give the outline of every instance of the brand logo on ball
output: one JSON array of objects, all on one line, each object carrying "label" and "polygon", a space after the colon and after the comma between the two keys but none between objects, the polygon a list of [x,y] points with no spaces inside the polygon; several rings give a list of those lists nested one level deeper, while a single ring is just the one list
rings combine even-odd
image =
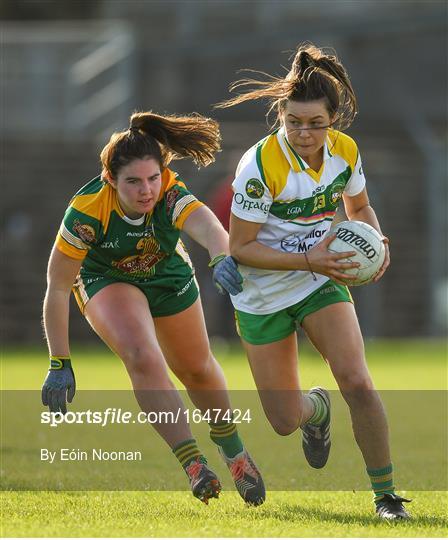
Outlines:
[{"label": "brand logo on ball", "polygon": [[361,250],[369,260],[373,259],[378,254],[374,248],[369,242],[359,235],[345,228],[341,227],[337,231],[337,238],[351,245],[355,246]]},{"label": "brand logo on ball", "polygon": [[341,253],[354,251],[355,253],[340,262],[347,262],[358,263],[358,267],[350,268],[343,271],[350,276],[347,284],[350,286],[357,286],[369,283],[375,278],[384,263],[385,257],[385,249],[384,244],[380,235],[373,227],[366,223],[354,220],[356,221],[345,221],[338,224],[334,230],[336,237],[329,245],[328,250],[333,253]]},{"label": "brand logo on ball", "polygon": [[264,187],[262,183],[257,179],[256,178],[252,178],[247,182],[246,187],[246,192],[249,197],[253,199],[258,199],[262,197],[264,193]]},{"label": "brand logo on ball", "polygon": [[331,188],[330,195],[330,201],[333,206],[337,206],[341,200],[344,189],[344,185],[339,183],[338,183]]}]

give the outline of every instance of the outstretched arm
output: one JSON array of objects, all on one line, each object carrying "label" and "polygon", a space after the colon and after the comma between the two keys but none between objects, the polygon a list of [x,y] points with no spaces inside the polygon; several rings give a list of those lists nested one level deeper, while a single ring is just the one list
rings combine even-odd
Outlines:
[{"label": "outstretched arm", "polygon": [[207,206],[202,206],[191,213],[184,223],[182,230],[195,241],[203,247],[208,250],[211,259],[222,253],[229,255],[228,234],[218,219]]},{"label": "outstretched arm", "polygon": [[208,250],[211,260],[210,265],[213,269],[213,280],[216,287],[220,293],[224,294],[226,290],[230,295],[235,295],[242,291],[242,285],[243,279],[233,258],[229,256],[229,241],[228,234],[223,227],[217,218],[209,208],[202,206],[192,213],[186,220],[184,224],[183,229],[189,236],[203,247]]}]

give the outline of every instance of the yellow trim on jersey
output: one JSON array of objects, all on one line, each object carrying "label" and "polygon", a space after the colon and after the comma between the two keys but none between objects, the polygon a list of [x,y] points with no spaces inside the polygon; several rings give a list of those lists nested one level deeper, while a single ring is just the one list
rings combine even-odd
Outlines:
[{"label": "yellow trim on jersey", "polygon": [[[73,208],[97,220],[102,224],[103,230],[107,229],[111,213],[112,210],[116,210],[118,214],[122,216],[123,212],[118,203],[116,189],[109,184],[107,182],[102,189],[96,193],[75,196],[70,205]],[[101,204],[97,203],[101,200]]]},{"label": "yellow trim on jersey", "polygon": [[176,203],[173,210],[172,217],[172,223],[175,225],[179,217],[187,206],[188,206],[193,202],[197,200],[195,196],[191,194],[183,196],[180,200],[179,199]]},{"label": "yellow trim on jersey", "polygon": [[[174,222],[174,224],[178,229],[182,229],[183,225],[185,221],[189,216],[192,212],[201,207],[205,205],[204,204],[198,200],[194,200],[183,209],[180,213],[180,214]],[[180,203],[183,200],[181,199]]]},{"label": "yellow trim on jersey", "polygon": [[175,249],[175,252],[182,257],[182,258],[191,268],[193,267],[192,262],[186,249],[185,246],[180,238],[179,239]]},{"label": "yellow trim on jersey", "polygon": [[86,292],[81,276],[79,275],[77,279],[72,288],[72,291],[75,297],[75,299],[82,314],[84,315],[86,305],[89,300],[89,297]]},{"label": "yellow trim on jersey", "polygon": [[278,142],[276,132],[266,139],[261,148],[261,162],[266,182],[271,194],[275,198],[282,192],[286,185],[291,166]]},{"label": "yellow trim on jersey", "polygon": [[83,260],[88,253],[88,249],[83,249],[77,248],[72,245],[62,236],[60,232],[58,232],[55,243],[57,249],[69,257],[78,260]]},{"label": "yellow trim on jersey", "polygon": [[[305,172],[317,183],[319,183],[324,170],[324,163],[327,158],[332,156],[332,155],[328,148],[328,145],[324,145],[323,150],[323,161],[319,170],[320,171],[316,171],[309,166],[306,162],[304,158],[300,157],[296,152],[287,139],[284,133],[280,136],[282,136],[285,148],[288,154],[289,160],[292,168],[295,173]],[[329,157],[326,156],[326,151],[328,151]]]},{"label": "yellow trim on jersey", "polygon": [[185,184],[181,181],[177,179],[177,173],[175,173],[169,169],[165,168],[162,173],[161,177],[162,181],[161,188],[158,199],[158,202],[162,200],[165,194],[172,186],[176,184],[186,189]]},{"label": "yellow trim on jersey", "polygon": [[310,167],[305,170],[308,175],[317,183],[319,183],[323,172],[324,170],[325,160],[323,160],[320,168],[319,171],[316,171]]},{"label": "yellow trim on jersey", "polygon": [[304,170],[305,170],[301,165],[295,153],[292,149],[289,142],[286,137],[285,135],[282,135],[285,145],[285,147],[288,153],[292,166],[294,172],[298,173]]},{"label": "yellow trim on jersey", "polygon": [[[98,192],[89,194],[77,195],[71,201],[70,206],[80,212],[92,218],[98,220],[102,225],[104,231],[107,228],[112,210],[116,210],[119,215],[123,216],[123,212],[119,206],[116,191],[110,184],[106,183]],[[79,260],[84,259],[88,252],[87,246],[84,243],[65,228],[63,222],[56,239],[56,246],[61,252],[70,257]]]},{"label": "yellow trim on jersey", "polygon": [[358,149],[354,140],[346,134],[335,130],[329,129],[328,133],[328,137],[330,144],[327,144],[332,155],[338,155],[341,157],[350,165],[352,172],[354,171],[358,157]]}]

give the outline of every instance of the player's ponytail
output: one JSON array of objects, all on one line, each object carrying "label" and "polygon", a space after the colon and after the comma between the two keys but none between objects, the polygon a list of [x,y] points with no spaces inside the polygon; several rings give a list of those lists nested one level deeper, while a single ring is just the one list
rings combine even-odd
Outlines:
[{"label": "player's ponytail", "polygon": [[157,160],[162,170],[174,159],[190,158],[199,166],[206,166],[214,161],[216,152],[220,150],[221,139],[219,125],[216,121],[196,114],[190,116],[160,115],[151,112],[136,112],[131,116],[129,129],[112,135],[110,140],[101,153],[101,159],[104,178],[116,178],[119,169],[134,160],[150,156]]},{"label": "player's ponytail", "polygon": [[307,69],[315,67],[315,61],[311,52],[315,53],[315,48],[311,49],[311,47],[306,48],[299,47],[299,48],[293,60],[290,72],[288,73],[287,77],[295,80],[299,80],[303,76]]},{"label": "player's ponytail", "polygon": [[265,76],[267,80],[244,79],[237,81],[231,85],[230,90],[234,91],[240,88],[250,88],[246,91],[215,106],[219,108],[229,107],[247,101],[259,99],[267,99],[269,106],[267,116],[273,111],[277,113],[277,124],[280,114],[284,108],[287,100],[302,101],[309,101],[325,99],[328,111],[338,129],[346,129],[352,122],[357,112],[357,103],[355,94],[346,70],[336,55],[319,48],[309,43],[304,43],[299,46],[293,59],[290,71],[282,78],[271,76],[261,72],[254,72]]},{"label": "player's ponytail", "polygon": [[178,116],[174,115],[164,116],[149,112],[136,112],[131,117],[130,122],[131,130],[136,129],[156,139],[161,146],[162,152],[167,165],[173,159],[191,158],[199,166],[207,166],[215,160],[215,153],[219,151],[221,139],[219,125],[215,120],[196,114],[189,116]]}]

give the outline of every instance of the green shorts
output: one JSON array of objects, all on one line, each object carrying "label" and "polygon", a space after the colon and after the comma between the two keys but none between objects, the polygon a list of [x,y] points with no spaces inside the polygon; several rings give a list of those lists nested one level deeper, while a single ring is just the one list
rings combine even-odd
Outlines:
[{"label": "green shorts", "polygon": [[95,294],[108,285],[121,282],[130,284],[141,290],[146,296],[153,317],[159,317],[173,315],[181,312],[189,307],[195,302],[199,295],[199,291],[196,279],[194,275],[189,277],[177,288],[158,287],[148,283],[142,283],[122,281],[115,279],[94,274],[79,275],[72,289],[76,300],[81,311],[84,314],[86,304]]},{"label": "green shorts", "polygon": [[306,316],[328,305],[341,302],[353,302],[351,295],[347,287],[335,283],[330,280],[323,285],[304,299],[293,305],[276,312],[269,314],[257,315],[235,310],[235,315],[237,331],[241,338],[251,344],[257,345],[270,343],[283,339],[296,331],[297,325],[301,325]]}]

